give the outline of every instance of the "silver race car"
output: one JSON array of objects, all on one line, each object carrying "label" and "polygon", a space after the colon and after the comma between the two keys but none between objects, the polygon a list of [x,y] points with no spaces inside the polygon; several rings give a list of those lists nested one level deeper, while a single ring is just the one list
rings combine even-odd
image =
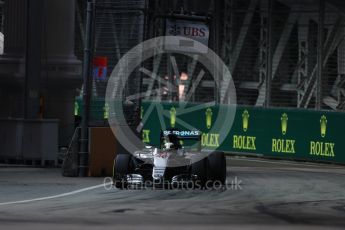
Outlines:
[{"label": "silver race car", "polygon": [[[113,177],[114,186],[121,189],[130,188],[154,187],[177,188],[187,186],[191,188],[208,188],[214,185],[219,186],[224,185],[226,180],[226,162],[224,153],[219,151],[209,152],[205,152],[201,151],[201,132],[197,131],[189,131],[167,130],[161,132],[160,139],[160,148],[154,147],[148,147],[140,151],[137,151],[132,154],[118,154],[114,162]],[[182,146],[189,141],[195,142],[194,146]]]}]

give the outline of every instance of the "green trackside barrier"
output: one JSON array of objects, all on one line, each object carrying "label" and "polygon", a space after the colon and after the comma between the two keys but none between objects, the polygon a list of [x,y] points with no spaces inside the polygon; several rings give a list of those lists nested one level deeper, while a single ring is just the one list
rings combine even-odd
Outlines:
[{"label": "green trackside barrier", "polygon": [[[159,146],[160,131],[162,130],[160,119],[168,126],[183,130],[187,129],[180,124],[179,120],[183,120],[185,123],[189,124],[202,132],[201,144],[204,149],[217,149],[223,151],[232,153],[255,154],[270,157],[285,158],[301,160],[340,163],[345,164],[345,113],[294,109],[268,109],[252,107],[246,107],[238,106],[236,109],[236,114],[233,125],[229,133],[221,133],[213,129],[214,124],[220,110],[224,109],[225,106],[217,106],[205,107],[187,114],[179,115],[179,105],[171,103],[160,103],[162,110],[158,112],[156,108],[152,110],[149,114],[146,113],[150,106],[159,102],[142,102],[141,115],[142,119],[146,119],[142,132],[142,140],[148,144],[155,146]],[[96,120],[103,120],[108,118],[109,106],[100,98],[93,98],[91,104],[91,119]],[[81,115],[83,107],[81,98],[76,98],[75,109],[75,115]],[[166,116],[159,116],[159,113],[165,113]],[[225,139],[221,144],[220,139]]]},{"label": "green trackside barrier", "polygon": [[[153,109],[148,116],[146,113],[152,103],[158,102],[144,102],[142,105],[142,118],[147,118],[142,133],[143,141],[154,146],[159,146],[160,124],[160,119],[163,119],[166,124],[181,130],[186,130],[186,128],[180,125],[178,121],[182,120],[203,132],[201,143],[204,149],[216,149],[231,153],[256,154],[264,156],[271,157],[323,162],[345,163],[345,113],[322,111],[303,110],[295,109],[269,109],[237,106],[234,122],[230,132],[226,133],[220,133],[216,131],[210,132],[219,112],[223,106],[217,106],[207,107],[187,114],[179,115],[178,105],[170,103],[160,103],[162,110]],[[222,143],[218,142],[221,138],[226,138]],[[164,113],[166,116],[159,116],[159,113]]]}]

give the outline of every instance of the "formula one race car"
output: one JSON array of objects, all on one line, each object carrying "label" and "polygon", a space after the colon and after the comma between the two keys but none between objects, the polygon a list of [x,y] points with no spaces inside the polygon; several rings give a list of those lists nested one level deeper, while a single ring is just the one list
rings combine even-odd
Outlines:
[{"label": "formula one race car", "polygon": [[[134,187],[139,188],[143,186],[148,186],[170,188],[178,188],[182,186],[193,186],[193,188],[207,188],[214,185],[225,185],[226,177],[226,162],[224,152],[215,151],[210,153],[201,151],[201,132],[197,131],[189,131],[167,130],[161,132],[160,143],[160,148],[149,147],[131,154],[118,154],[114,162],[114,172],[113,179],[115,187],[121,189]],[[191,140],[196,141],[197,148],[192,149],[181,145]]]}]

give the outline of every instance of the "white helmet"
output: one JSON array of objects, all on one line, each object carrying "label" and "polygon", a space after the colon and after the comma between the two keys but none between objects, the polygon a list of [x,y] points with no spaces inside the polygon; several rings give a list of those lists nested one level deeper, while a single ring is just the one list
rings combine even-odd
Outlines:
[{"label": "white helmet", "polygon": [[173,143],[169,142],[166,142],[164,145],[166,150],[170,150],[171,148],[172,145],[173,147]]}]

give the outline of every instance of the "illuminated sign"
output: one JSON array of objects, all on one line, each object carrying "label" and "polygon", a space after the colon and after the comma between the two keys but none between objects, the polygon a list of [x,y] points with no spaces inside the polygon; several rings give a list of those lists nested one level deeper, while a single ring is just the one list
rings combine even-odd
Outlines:
[{"label": "illuminated sign", "polygon": [[295,145],[296,141],[294,140],[276,139],[272,139],[272,152],[279,153],[289,153],[294,154],[295,152]]},{"label": "illuminated sign", "polygon": [[285,113],[284,113],[281,118],[281,127],[282,133],[284,136],[287,132],[288,120],[288,115]]},{"label": "illuminated sign", "polygon": [[206,125],[207,129],[210,129],[212,125],[212,115],[213,115],[211,107],[210,109],[209,107],[206,111],[205,115],[206,117]]},{"label": "illuminated sign", "polygon": [[75,116],[79,116],[79,108],[80,110],[78,102],[76,101],[75,100],[74,110],[74,114]]},{"label": "illuminated sign", "polygon": [[[254,136],[238,135],[233,135],[232,140],[232,148],[235,150],[245,150],[256,151],[256,139],[258,139]],[[249,116],[250,118],[249,112],[248,110],[244,110],[241,116],[242,120],[242,129],[245,134],[248,130],[249,126]]]},{"label": "illuminated sign", "polygon": [[328,143],[312,141],[310,143],[310,155],[320,156],[329,157],[335,157],[335,150],[334,152],[335,143]]},{"label": "illuminated sign", "polygon": [[249,124],[249,114],[248,110],[244,110],[243,114],[242,115],[242,121],[243,131],[246,132],[248,128]]},{"label": "illuminated sign", "polygon": [[174,128],[176,123],[176,110],[173,106],[170,110],[170,124],[171,128]]},{"label": "illuminated sign", "polygon": [[144,143],[150,143],[150,130],[143,130],[142,133],[142,139]]},{"label": "illuminated sign", "polygon": [[109,104],[107,103],[106,102],[103,109],[104,113],[103,118],[106,119],[110,118],[109,117]]},{"label": "illuminated sign", "polygon": [[246,136],[234,135],[233,138],[233,148],[239,150],[256,150],[256,146],[255,141],[256,141],[256,137],[252,136]]},{"label": "illuminated sign", "polygon": [[107,57],[102,57],[96,56],[98,57],[94,57],[93,64],[93,78],[96,80],[106,80],[107,74],[107,69],[108,61]]},{"label": "illuminated sign", "polygon": [[324,115],[322,115],[320,119],[320,134],[323,139],[323,141],[310,141],[310,145],[309,150],[310,148],[309,154],[312,156],[320,157],[325,158],[334,158],[335,156],[335,143],[333,142],[324,142],[325,137],[326,139],[327,129],[327,117]]},{"label": "illuminated sign", "polygon": [[201,146],[204,147],[216,148],[220,146],[219,143],[220,143],[219,141],[220,135],[216,133],[203,133],[201,139]]},{"label": "illuminated sign", "polygon": [[327,119],[325,115],[323,115],[322,117],[321,115],[320,121],[321,137],[325,138],[324,137],[326,136],[327,124]]},{"label": "illuminated sign", "polygon": [[205,46],[203,47],[199,46],[195,43],[189,40],[182,40],[176,41],[177,43],[165,48],[167,50],[173,51],[192,52],[196,50],[200,53],[208,53],[209,33],[209,27],[203,22],[192,21],[176,19],[166,19],[166,31],[165,36],[179,36],[188,38],[199,42]]}]

